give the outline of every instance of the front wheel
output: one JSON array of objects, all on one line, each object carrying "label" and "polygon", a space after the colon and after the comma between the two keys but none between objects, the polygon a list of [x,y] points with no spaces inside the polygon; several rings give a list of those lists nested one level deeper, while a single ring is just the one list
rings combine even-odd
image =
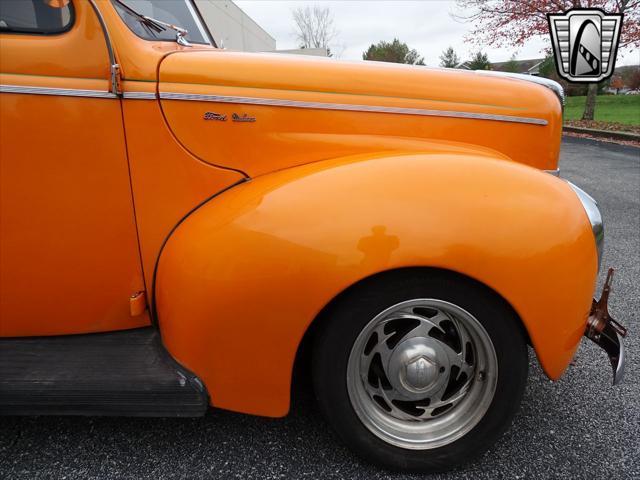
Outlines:
[{"label": "front wheel", "polygon": [[447,469],[468,460],[489,447],[509,424],[518,407],[526,382],[528,363],[526,343],[518,318],[510,307],[494,293],[471,280],[450,273],[396,272],[366,281],[340,298],[331,310],[316,340],[313,365],[315,390],[321,409],[339,435],[356,452],[373,462],[389,468],[425,472]]}]

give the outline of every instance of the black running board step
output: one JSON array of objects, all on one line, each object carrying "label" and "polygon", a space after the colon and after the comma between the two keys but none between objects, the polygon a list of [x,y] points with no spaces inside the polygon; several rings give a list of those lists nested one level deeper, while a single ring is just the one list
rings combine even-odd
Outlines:
[{"label": "black running board step", "polygon": [[95,334],[43,337],[0,338],[0,415],[75,415],[193,417],[205,415],[208,405],[207,392],[198,378],[178,364],[163,347],[157,329],[151,327],[139,329]]}]

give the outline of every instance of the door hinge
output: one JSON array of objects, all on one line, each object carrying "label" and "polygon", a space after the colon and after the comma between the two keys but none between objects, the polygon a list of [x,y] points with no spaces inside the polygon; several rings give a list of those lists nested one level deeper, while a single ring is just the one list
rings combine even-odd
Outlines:
[{"label": "door hinge", "polygon": [[143,314],[146,310],[147,306],[146,301],[146,295],[144,291],[138,291],[130,296],[130,316],[139,316]]},{"label": "door hinge", "polygon": [[112,93],[119,96],[122,94],[122,88],[121,69],[119,64],[111,64],[111,83],[110,88]]}]

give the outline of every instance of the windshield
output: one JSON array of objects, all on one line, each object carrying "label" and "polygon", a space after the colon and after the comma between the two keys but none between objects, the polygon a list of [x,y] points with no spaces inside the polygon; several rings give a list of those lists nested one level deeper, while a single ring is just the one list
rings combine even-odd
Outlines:
[{"label": "windshield", "polygon": [[[185,37],[189,42],[210,45],[208,32],[196,9],[190,0],[118,0],[138,13],[185,29],[189,32]],[[149,40],[176,41],[176,31],[168,28],[161,31],[157,31],[147,25],[139,18],[125,8],[117,1],[113,1],[114,6],[125,23],[135,34],[144,39]]]}]

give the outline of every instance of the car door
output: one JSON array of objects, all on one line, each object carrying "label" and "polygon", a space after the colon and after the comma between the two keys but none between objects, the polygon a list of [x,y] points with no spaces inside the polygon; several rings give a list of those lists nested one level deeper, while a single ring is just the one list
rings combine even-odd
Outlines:
[{"label": "car door", "polygon": [[102,26],[90,0],[1,0],[0,9],[0,336],[52,335],[103,331],[136,327],[149,323],[147,313],[131,316],[130,296],[144,290],[124,134],[120,100],[110,89],[112,59]]}]

